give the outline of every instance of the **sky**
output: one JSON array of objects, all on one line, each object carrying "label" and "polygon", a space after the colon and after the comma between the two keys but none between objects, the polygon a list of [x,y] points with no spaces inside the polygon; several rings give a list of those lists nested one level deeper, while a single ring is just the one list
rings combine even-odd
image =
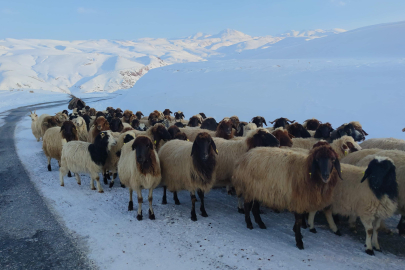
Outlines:
[{"label": "sky", "polygon": [[225,29],[234,29],[253,36],[277,35],[292,30],[303,30],[340,28],[348,30],[375,24],[405,20],[405,0],[251,0],[247,1],[231,0],[206,0],[202,1],[188,0],[96,0],[70,0],[66,1],[56,0],[51,1],[47,0],[38,1],[32,0],[0,0],[0,39],[9,38],[53,39],[64,40],[97,39],[136,39],[144,37],[159,38],[177,38],[190,36],[198,32],[215,34]]}]

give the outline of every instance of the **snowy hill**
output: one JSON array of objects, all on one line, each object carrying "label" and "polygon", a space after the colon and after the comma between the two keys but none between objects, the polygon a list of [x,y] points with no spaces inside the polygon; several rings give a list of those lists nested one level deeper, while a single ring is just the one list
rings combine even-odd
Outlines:
[{"label": "snowy hill", "polygon": [[60,41],[56,40],[22,40],[10,39],[0,40],[0,90],[27,89],[39,89],[62,93],[91,92],[111,92],[121,89],[127,89],[133,87],[138,80],[150,70],[155,68],[178,63],[198,62],[213,58],[233,58],[242,51],[255,50],[265,47],[283,40],[305,39],[325,36],[340,32],[318,30],[305,32],[295,35],[253,37],[235,30],[227,29],[215,35],[211,35],[200,33],[183,39],[143,38],[135,41],[115,40]]},{"label": "snowy hill", "polygon": [[[155,109],[162,110],[169,107],[172,111],[182,110],[187,118],[201,111],[217,119],[237,114],[242,121],[249,121],[253,116],[260,115],[271,121],[279,117],[284,117],[301,122],[314,116],[323,122],[330,121],[335,128],[344,123],[355,120],[360,121],[370,137],[403,137],[402,129],[405,123],[398,120],[402,106],[405,102],[405,94],[403,90],[405,83],[405,59],[400,53],[405,44],[403,35],[398,34],[405,31],[405,22],[372,26],[351,31],[334,36],[311,40],[301,45],[281,46],[278,53],[269,49],[260,50],[272,52],[259,54],[257,50],[252,51],[258,55],[254,57],[246,52],[241,53],[239,59],[212,60],[198,63],[177,64],[152,70],[145,76],[129,91],[121,91],[123,96],[114,102],[122,107],[149,112]],[[138,99],[153,100],[153,104],[134,104],[129,101]],[[342,57],[338,58],[325,46],[335,46]],[[351,55],[362,48],[361,58]],[[100,103],[101,109],[109,105]]]}]

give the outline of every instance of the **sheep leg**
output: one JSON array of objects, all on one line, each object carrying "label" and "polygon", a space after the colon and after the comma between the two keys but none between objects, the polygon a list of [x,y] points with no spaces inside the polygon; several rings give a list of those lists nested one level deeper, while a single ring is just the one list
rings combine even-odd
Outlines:
[{"label": "sheep leg", "polygon": [[369,255],[374,255],[374,252],[372,246],[372,241],[371,243],[373,232],[373,224],[372,220],[365,218],[360,217],[362,223],[365,228],[366,232],[366,253]]},{"label": "sheep leg", "polygon": [[296,246],[301,250],[305,248],[304,247],[302,239],[303,238],[301,232],[302,221],[304,218],[304,214],[302,214],[294,213],[295,217],[295,223],[293,229],[293,230],[295,233]]},{"label": "sheep leg", "polygon": [[401,215],[401,218],[397,227],[399,231],[399,235],[403,236],[404,234],[405,236],[405,216],[403,215]]},{"label": "sheep leg", "polygon": [[149,205],[149,219],[151,220],[155,220],[155,217],[154,212],[152,207],[153,195],[153,189],[151,189],[153,188],[149,189],[148,199]]},{"label": "sheep leg", "polygon": [[[173,192],[173,198],[175,202],[176,205],[180,205],[180,202],[178,198],[177,192],[175,192],[177,191]],[[197,200],[195,197],[196,201],[197,201]]]},{"label": "sheep leg", "polygon": [[114,186],[114,182],[117,176],[117,173],[113,173],[112,179],[109,185],[110,189],[111,188]]},{"label": "sheep leg", "polygon": [[165,186],[163,186],[163,191],[162,204],[167,204],[167,195],[166,197],[167,193],[167,187]]},{"label": "sheep leg", "polygon": [[68,177],[72,177],[72,175],[70,171],[68,171]]},{"label": "sheep leg", "polygon": [[68,170],[66,167],[62,167],[59,169],[60,173],[60,185],[63,186],[64,186],[64,178],[63,180],[64,174],[65,176]]},{"label": "sheep leg", "polygon": [[138,187],[137,188],[136,192],[137,190],[138,204],[138,212],[137,217],[136,217],[138,221],[142,220],[143,216],[142,215],[142,207],[143,199],[141,189],[142,188]]},{"label": "sheep leg", "polygon": [[303,213],[302,225],[301,225],[303,229],[307,229],[308,225],[307,227],[307,223],[306,220],[308,215],[306,212],[304,215]]},{"label": "sheep leg", "polygon": [[80,177],[78,173],[75,173],[75,177],[78,184],[79,185],[81,185],[81,181]]},{"label": "sheep leg", "polygon": [[48,168],[47,166],[48,170],[48,171],[52,171],[51,166],[51,157],[47,157],[48,161]]},{"label": "sheep leg", "polygon": [[328,222],[330,228],[336,235],[341,236],[341,234],[336,225],[334,221],[331,208],[324,210],[324,213]]},{"label": "sheep leg", "polygon": [[201,210],[201,215],[204,217],[208,217],[208,214],[206,213],[204,201],[204,193],[203,191],[199,189],[197,192],[198,195],[201,201],[200,212]]},{"label": "sheep leg", "polygon": [[104,193],[103,189],[100,183],[100,179],[98,175],[97,176],[95,179],[97,183],[97,188],[99,193]]},{"label": "sheep leg", "polygon": [[383,252],[382,251],[379,245],[378,238],[378,231],[380,227],[381,223],[381,219],[380,218],[376,218],[373,223],[373,227],[372,244],[374,249],[379,252]]},{"label": "sheep leg", "polygon": [[308,218],[308,222],[310,229],[309,231],[313,233],[317,233],[316,229],[314,227],[314,220],[316,213],[316,211],[312,211],[314,212],[310,212]]},{"label": "sheep leg", "polygon": [[244,206],[245,220],[246,224],[248,229],[253,229],[253,225],[251,221],[250,214],[251,209],[252,211],[253,201],[249,201],[249,202],[245,200],[244,202]]},{"label": "sheep leg", "polygon": [[105,185],[108,185],[107,177],[107,173],[106,170],[103,170],[103,181]]},{"label": "sheep leg", "polygon": [[129,190],[129,194],[130,198],[128,206],[128,211],[132,211],[133,209],[133,191],[130,187]]},{"label": "sheep leg", "polygon": [[195,191],[191,192],[190,192],[192,204],[191,216],[191,220],[193,221],[197,221],[197,218],[195,210],[195,204],[196,200]]},{"label": "sheep leg", "polygon": [[260,205],[258,201],[253,201],[252,211],[255,221],[259,226],[262,229],[266,229],[266,225],[263,222],[260,216]]},{"label": "sheep leg", "polygon": [[238,213],[244,214],[245,213],[243,204],[244,200],[241,194],[239,197],[238,195]]},{"label": "sheep leg", "polygon": [[349,227],[353,232],[357,232],[356,225],[357,216],[353,215],[350,215],[349,217],[348,224],[349,222]]}]

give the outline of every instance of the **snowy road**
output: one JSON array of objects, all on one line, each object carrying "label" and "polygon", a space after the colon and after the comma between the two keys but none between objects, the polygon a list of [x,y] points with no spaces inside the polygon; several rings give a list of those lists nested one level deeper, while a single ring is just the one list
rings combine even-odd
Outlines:
[{"label": "snowy road", "polygon": [[[318,234],[312,234],[307,230],[303,230],[305,250],[301,251],[295,247],[294,235],[292,231],[293,215],[288,212],[277,214],[267,209],[262,217],[268,229],[261,231],[255,223],[253,230],[247,230],[243,216],[236,212],[237,199],[227,195],[224,189],[213,190],[207,195],[206,206],[209,217],[205,219],[198,214],[198,222],[190,221],[190,198],[187,192],[179,192],[180,206],[175,206],[169,194],[168,205],[161,205],[162,188],[155,189],[153,203],[156,217],[154,221],[148,220],[136,221],[136,212],[127,212],[128,191],[119,187],[119,182],[111,189],[105,186],[105,194],[100,194],[89,189],[89,177],[82,176],[82,185],[78,186],[73,178],[65,178],[65,187],[60,187],[57,170],[48,173],[46,166],[47,162],[42,150],[41,143],[37,143],[31,133],[29,117],[25,117],[17,125],[15,135],[17,153],[25,167],[31,182],[21,172],[21,176],[25,181],[21,187],[15,187],[14,195],[2,193],[1,219],[11,220],[4,213],[16,213],[11,203],[18,194],[18,201],[25,212],[15,221],[0,225],[2,232],[12,231],[22,223],[28,226],[23,232],[28,232],[32,225],[28,219],[40,216],[27,210],[31,203],[26,203],[25,193],[36,193],[30,186],[34,185],[44,199],[47,206],[35,207],[54,215],[53,220],[60,222],[59,231],[54,231],[59,237],[52,250],[44,243],[44,254],[53,254],[66,239],[71,239],[72,246],[80,249],[82,255],[86,254],[90,264],[102,269],[133,269],[139,267],[147,269],[232,269],[343,269],[405,269],[405,239],[396,235],[380,234],[380,243],[384,252],[371,257],[364,253],[364,230],[360,226],[357,234],[351,232],[345,227],[340,228],[344,236],[339,237],[331,233],[321,218],[317,224]],[[8,176],[11,171],[3,167],[2,175],[6,180],[0,185],[12,185],[14,178]],[[5,145],[12,145],[12,138],[2,146],[2,153],[14,153],[14,146],[8,149]],[[24,241],[32,244],[38,237],[31,235],[31,238],[14,237],[15,241]],[[15,257],[8,255],[9,260],[3,263],[13,263],[10,258],[20,259],[16,256],[27,252],[23,249],[13,251]],[[67,106],[37,110],[37,113],[52,113]],[[398,216],[386,221],[389,228],[394,229],[398,221]],[[59,252],[66,259],[76,253]],[[41,257],[31,256],[27,261],[39,261]],[[76,261],[87,262],[84,258],[76,257]],[[4,128],[11,128],[7,118]],[[57,168],[57,163],[53,160],[52,167]],[[38,245],[36,251],[40,252],[42,245]],[[148,212],[145,203],[144,213]],[[10,251],[2,249],[2,253]]]}]

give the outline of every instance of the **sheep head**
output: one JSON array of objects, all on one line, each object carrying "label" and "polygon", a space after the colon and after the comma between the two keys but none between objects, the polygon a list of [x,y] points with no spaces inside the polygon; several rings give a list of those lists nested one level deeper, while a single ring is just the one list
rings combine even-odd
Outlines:
[{"label": "sheep head", "polygon": [[176,120],[181,120],[185,118],[184,114],[182,113],[184,112],[179,111],[177,112],[175,112],[174,115]]},{"label": "sheep head", "polygon": [[164,115],[167,116],[165,115],[171,116],[169,115],[173,112],[169,109],[165,109],[163,112]]},{"label": "sheep head", "polygon": [[174,137],[174,139],[182,140],[185,141],[189,141],[187,135],[183,132],[178,132]]},{"label": "sheep head", "polygon": [[267,126],[265,118],[261,116],[255,116],[257,117],[253,117],[251,121],[251,122],[256,124],[257,127],[263,127],[263,123],[264,124]]},{"label": "sheep head", "polygon": [[326,139],[330,137],[330,133],[334,130],[329,122],[326,123],[322,124],[321,123],[318,127],[315,133],[314,138],[321,138]]},{"label": "sheep head", "polygon": [[115,117],[116,118],[111,119],[110,124],[109,122],[110,127],[113,132],[122,132],[122,131],[124,128],[122,121],[120,119]]},{"label": "sheep head", "polygon": [[77,129],[75,125],[72,121],[66,121],[62,123],[61,130],[62,138],[64,138],[67,142],[71,141],[78,140],[78,134]]},{"label": "sheep head", "polygon": [[123,114],[123,121],[127,123],[130,123],[130,119],[133,114],[133,112],[129,110],[125,110],[125,112]]},{"label": "sheep head", "polygon": [[199,117],[195,116],[192,116],[189,120],[189,124],[188,122],[187,126],[194,127],[198,127],[199,124],[202,124],[201,119],[200,121]]},{"label": "sheep head", "polygon": [[[321,145],[310,150],[307,160],[307,170],[312,180],[319,184],[324,183],[334,182],[333,185],[335,185],[337,180],[336,173],[342,180],[340,163],[338,158],[338,154],[328,145]],[[335,171],[332,169],[335,168]]]},{"label": "sheep head", "polygon": [[89,111],[89,115],[92,116],[96,116],[96,110],[94,108],[90,108]]},{"label": "sheep head", "polygon": [[220,137],[228,140],[234,137],[234,133],[232,129],[233,125],[232,121],[228,118],[223,120],[222,120],[217,127],[216,133],[216,137]]},{"label": "sheep head", "polygon": [[99,117],[95,120],[94,125],[95,126],[97,130],[101,131],[110,130],[110,127],[108,121],[102,116]]},{"label": "sheep head", "polygon": [[274,121],[270,122],[269,123],[273,124],[274,122],[274,129],[279,128],[277,127],[281,127],[285,128],[290,124],[294,123],[296,121],[294,120],[292,121],[287,118],[280,117],[282,118],[275,119]]},{"label": "sheep head", "polygon": [[272,132],[272,133],[275,137],[280,142],[280,146],[292,147],[293,143],[292,139],[294,136],[290,134],[289,133],[288,131],[284,129],[279,128]]},{"label": "sheep head", "polygon": [[201,113],[203,112],[199,113],[202,117],[204,119],[206,119],[207,118],[205,114],[206,113]]},{"label": "sheep head", "polygon": [[267,130],[263,128],[259,128],[257,129],[252,131],[248,133],[247,137],[247,141],[248,149],[251,149],[257,147],[279,147],[280,143],[278,139],[272,134]]},{"label": "sheep head", "polygon": [[173,139],[174,139],[176,134],[181,132],[179,128],[180,127],[178,127],[174,125],[173,125],[169,127],[168,130],[168,131]]},{"label": "sheep head", "polygon": [[139,121],[140,119],[141,121],[142,116],[144,116],[142,112],[141,111],[137,111],[136,114],[135,114]]},{"label": "sheep head", "polygon": [[307,130],[317,130],[317,129],[322,122],[314,118],[310,119],[308,119],[304,121],[304,124]]},{"label": "sheep head", "polygon": [[170,134],[164,126],[163,124],[156,124],[152,127],[151,128],[151,132],[153,136],[155,145],[156,144],[157,146],[161,140],[167,141],[171,139],[172,138]]}]

